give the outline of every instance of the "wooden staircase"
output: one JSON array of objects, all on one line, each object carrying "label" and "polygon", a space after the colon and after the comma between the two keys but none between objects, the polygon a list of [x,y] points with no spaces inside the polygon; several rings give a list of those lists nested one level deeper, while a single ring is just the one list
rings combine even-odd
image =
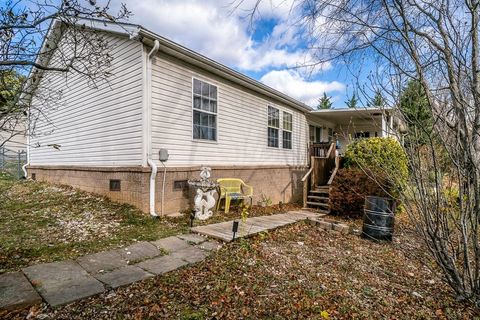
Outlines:
[{"label": "wooden staircase", "polygon": [[314,209],[320,213],[329,214],[330,212],[329,200],[330,186],[328,185],[324,185],[322,186],[317,186],[309,191],[307,198],[306,207],[309,208]]},{"label": "wooden staircase", "polygon": [[308,171],[302,179],[303,185],[303,204],[304,208],[314,210],[326,214],[330,213],[329,197],[330,191],[330,187],[339,168],[339,160],[335,153],[335,143],[319,143],[317,144],[312,144],[310,150],[310,167]]}]

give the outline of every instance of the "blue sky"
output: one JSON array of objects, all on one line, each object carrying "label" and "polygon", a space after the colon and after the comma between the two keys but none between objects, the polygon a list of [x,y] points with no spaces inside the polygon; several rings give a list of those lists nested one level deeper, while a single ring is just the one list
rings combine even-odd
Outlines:
[{"label": "blue sky", "polygon": [[253,7],[255,0],[244,0],[238,8],[234,9],[232,4],[235,0],[122,0],[133,14],[129,22],[140,24],[151,30],[243,73],[312,106],[316,104],[318,99],[325,92],[331,97],[335,107],[345,107],[344,102],[350,94],[352,79],[341,65],[336,63],[325,64],[318,68],[310,68],[298,67],[315,60],[303,39],[305,32],[297,24],[292,23],[298,16],[293,4],[296,0],[264,0],[252,25],[247,11]]}]

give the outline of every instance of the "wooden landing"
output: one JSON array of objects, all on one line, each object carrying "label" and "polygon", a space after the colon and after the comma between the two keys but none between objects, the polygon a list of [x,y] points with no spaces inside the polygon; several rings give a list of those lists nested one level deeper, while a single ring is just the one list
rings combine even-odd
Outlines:
[{"label": "wooden landing", "polygon": [[[273,215],[248,218],[245,223],[239,219],[240,224],[237,232],[234,238],[248,237],[258,233],[274,229],[311,218],[317,218],[323,215],[310,211],[303,210],[299,211],[293,211],[283,214],[277,214]],[[233,221],[223,222],[209,225],[193,227],[190,231],[226,242],[229,242],[233,240],[233,234],[232,229],[233,225]]]}]

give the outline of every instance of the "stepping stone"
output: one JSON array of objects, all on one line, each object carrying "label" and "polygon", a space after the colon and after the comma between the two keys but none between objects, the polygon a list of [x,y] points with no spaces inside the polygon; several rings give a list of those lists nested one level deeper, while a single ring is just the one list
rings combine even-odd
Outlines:
[{"label": "stepping stone", "polygon": [[[293,211],[285,214],[278,214],[267,216],[248,218],[246,222],[240,222],[239,229],[235,236],[237,238],[247,237],[261,232],[275,229],[279,227],[295,223],[302,220],[305,220],[311,216],[319,216],[315,213],[312,213],[308,211]],[[233,233],[232,231],[233,221],[225,222],[191,228],[191,231],[203,235],[226,242],[229,242],[233,240]]]},{"label": "stepping stone", "polygon": [[143,241],[144,242],[139,242],[119,250],[123,259],[136,262],[151,258],[158,256],[162,254],[155,245],[149,242]]},{"label": "stepping stone", "polygon": [[291,211],[287,212],[287,214],[291,214],[305,216],[305,218],[316,218],[323,215],[316,212],[309,211],[305,210],[302,210],[298,211]]},{"label": "stepping stone", "polygon": [[127,260],[123,259],[120,250],[111,250],[88,255],[78,258],[77,261],[86,271],[93,274],[102,271],[110,271],[128,265]]},{"label": "stepping stone", "polygon": [[188,243],[199,244],[206,241],[207,239],[197,234],[181,234],[183,235],[178,235],[177,237],[188,242]]},{"label": "stepping stone", "polygon": [[111,288],[115,288],[133,283],[134,282],[140,281],[153,276],[153,274],[149,273],[138,267],[131,265],[130,266],[126,266],[107,273],[101,273],[96,275],[95,277],[102,282],[106,284]]},{"label": "stepping stone", "polygon": [[151,242],[156,248],[161,249],[168,250],[166,251],[172,252],[187,248],[190,246],[187,241],[177,238],[179,237],[172,236],[170,237],[165,238],[152,242]]},{"label": "stepping stone", "polygon": [[188,264],[189,263],[179,258],[173,257],[171,255],[163,256],[147,260],[135,265],[136,266],[156,275],[159,275],[179,268]]},{"label": "stepping stone", "polygon": [[266,217],[255,217],[257,218],[252,218],[249,222],[255,225],[263,227],[267,229],[274,229],[278,227],[283,226],[290,223],[285,223],[285,221],[278,219],[270,219]]},{"label": "stepping stone", "polygon": [[104,288],[103,284],[90,275],[77,263],[73,261],[63,261],[61,262],[47,263],[24,268],[23,271],[30,281],[36,288],[44,299],[52,306],[56,306],[64,304],[103,292]]},{"label": "stepping stone", "polygon": [[199,249],[195,247],[190,247],[175,252],[171,254],[171,257],[183,260],[189,263],[194,263],[199,262],[205,259],[208,255],[206,251]]},{"label": "stepping stone", "polygon": [[13,310],[25,308],[42,302],[41,298],[22,272],[13,272],[0,275],[0,310]]},{"label": "stepping stone", "polygon": [[208,242],[204,242],[198,245],[195,246],[203,250],[209,251],[218,250],[220,247],[221,249],[221,244],[215,241],[206,241]]}]

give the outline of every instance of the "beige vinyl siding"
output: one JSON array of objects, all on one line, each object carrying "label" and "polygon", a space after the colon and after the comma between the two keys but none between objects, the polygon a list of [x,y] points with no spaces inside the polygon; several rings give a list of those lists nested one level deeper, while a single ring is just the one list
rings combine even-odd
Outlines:
[{"label": "beige vinyl siding", "polygon": [[[158,149],[163,148],[169,149],[170,157],[166,165],[171,166],[218,165],[305,165],[307,149],[306,134],[307,129],[305,115],[301,112],[263,97],[228,81],[186,64],[178,60],[159,53],[153,61],[152,76],[152,146],[154,159],[158,161]],[[218,94],[217,135],[217,141],[198,141],[193,139],[192,132],[192,81],[193,77],[217,86]],[[292,149],[283,149],[281,145],[281,127],[279,133],[280,144],[278,149],[267,147],[267,109],[268,105],[278,108],[282,116],[282,111],[286,111],[292,114],[293,118]]]},{"label": "beige vinyl siding", "polygon": [[[43,85],[47,84],[53,89],[61,89],[63,93],[58,107],[45,110],[47,117],[40,117],[34,135],[30,140],[30,161],[32,165],[66,165],[109,166],[142,165],[142,114],[143,92],[143,48],[140,42],[109,34],[104,34],[109,42],[109,46],[113,59],[110,71],[112,75],[107,83],[99,83],[97,89],[87,83],[86,78],[79,75],[68,76],[68,82],[63,75],[59,74],[48,73],[42,81]],[[60,145],[60,151],[47,145]],[[34,104],[40,102],[33,100]]]}]

